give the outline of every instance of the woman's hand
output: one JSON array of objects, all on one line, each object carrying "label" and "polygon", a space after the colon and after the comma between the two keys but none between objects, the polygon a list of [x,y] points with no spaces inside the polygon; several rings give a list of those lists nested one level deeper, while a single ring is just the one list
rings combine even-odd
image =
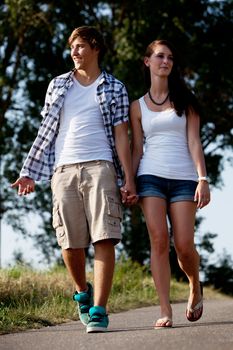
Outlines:
[{"label": "woman's hand", "polygon": [[197,186],[195,194],[194,201],[197,202],[197,208],[201,209],[202,208],[209,204],[210,200],[210,194],[209,185],[207,181],[199,181],[198,185]]},{"label": "woman's hand", "polygon": [[122,203],[126,205],[132,205],[136,204],[138,200],[138,196],[136,193],[136,191],[134,183],[127,183],[126,181],[125,185],[120,188],[121,195],[122,199]]}]

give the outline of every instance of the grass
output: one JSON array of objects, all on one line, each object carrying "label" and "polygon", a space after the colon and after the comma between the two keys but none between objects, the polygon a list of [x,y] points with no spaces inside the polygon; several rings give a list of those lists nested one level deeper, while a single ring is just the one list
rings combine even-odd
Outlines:
[{"label": "grass", "polygon": [[[57,267],[45,272],[36,271],[22,266],[17,266],[10,269],[4,269],[0,270],[0,334],[45,326],[50,326],[71,320],[77,320],[77,316],[76,309],[71,297],[74,291],[74,288],[65,268]],[[118,262],[116,266],[113,285],[108,305],[108,312],[117,312],[134,308],[158,304],[158,299],[150,273],[144,268],[128,260]],[[187,300],[188,294],[188,284],[171,280],[171,303]],[[222,298],[221,294],[205,287],[205,298]],[[91,282],[92,278],[91,273],[88,277]]]}]

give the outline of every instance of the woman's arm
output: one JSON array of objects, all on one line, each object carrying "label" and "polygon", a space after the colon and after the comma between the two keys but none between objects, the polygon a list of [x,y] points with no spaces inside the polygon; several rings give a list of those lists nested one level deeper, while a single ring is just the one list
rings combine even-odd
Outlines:
[{"label": "woman's arm", "polygon": [[[198,178],[207,177],[204,155],[200,138],[200,117],[192,110],[190,110],[187,119],[187,130],[188,146],[195,166],[198,174]],[[210,200],[210,192],[208,182],[205,180],[199,180],[195,195],[195,201],[197,201],[197,208],[202,208],[208,204]]]}]

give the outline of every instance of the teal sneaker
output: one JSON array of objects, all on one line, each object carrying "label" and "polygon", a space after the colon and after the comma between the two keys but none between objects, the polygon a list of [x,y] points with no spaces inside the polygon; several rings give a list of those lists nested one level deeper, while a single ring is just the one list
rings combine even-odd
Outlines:
[{"label": "teal sneaker", "polygon": [[78,293],[77,290],[73,296],[73,300],[77,302],[77,309],[80,321],[82,322],[82,324],[86,326],[88,324],[89,320],[89,310],[93,305],[93,289],[92,285],[88,282],[87,283],[88,288],[87,292],[82,292]]},{"label": "teal sneaker", "polygon": [[90,308],[89,313],[90,318],[88,323],[87,326],[86,331],[87,333],[102,332],[106,332],[109,322],[108,316],[104,307],[100,306],[95,306]]}]

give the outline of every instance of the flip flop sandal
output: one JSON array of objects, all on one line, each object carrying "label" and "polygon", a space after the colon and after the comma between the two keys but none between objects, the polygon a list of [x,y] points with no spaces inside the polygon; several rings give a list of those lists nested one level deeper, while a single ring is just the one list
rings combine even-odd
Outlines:
[{"label": "flip flop sandal", "polygon": [[[203,311],[203,288],[202,283],[200,283],[201,293],[202,297],[200,301],[192,308],[190,304],[191,303],[188,303],[186,311],[186,317],[190,322],[194,322],[200,319],[202,315]],[[195,318],[194,313],[198,314],[197,315]]]},{"label": "flip flop sandal", "polygon": [[168,328],[172,327],[173,323],[172,319],[166,316],[162,318],[159,318],[156,322],[154,326],[154,329],[164,328]]}]

